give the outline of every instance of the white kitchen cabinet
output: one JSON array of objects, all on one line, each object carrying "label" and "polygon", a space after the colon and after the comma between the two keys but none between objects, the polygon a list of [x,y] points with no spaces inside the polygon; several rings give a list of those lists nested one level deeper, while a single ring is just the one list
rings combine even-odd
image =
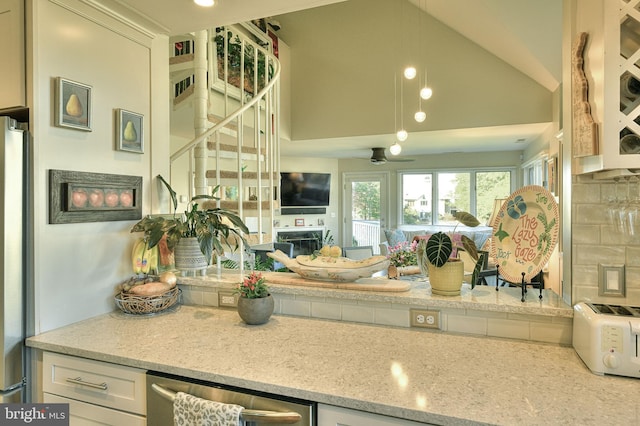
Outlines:
[{"label": "white kitchen cabinet", "polygon": [[322,404],[318,404],[318,426],[360,426],[364,425],[371,426],[414,426],[425,425],[425,423],[416,422],[375,414],[345,408]]},{"label": "white kitchen cabinet", "polygon": [[49,352],[43,352],[43,402],[61,402],[70,404],[70,426],[79,426],[99,424],[108,424],[122,426],[137,426],[146,425],[146,372],[139,369]]},{"label": "white kitchen cabinet", "polygon": [[598,137],[597,150],[593,155],[575,156],[575,141],[578,136],[574,130],[574,156],[573,167],[574,173],[579,174],[618,169],[636,169],[640,167],[640,0],[593,0],[585,3],[577,2],[577,17],[574,38],[580,33],[586,32],[588,36],[583,55],[584,59],[584,69],[589,85],[588,89],[591,114],[598,127],[597,133]]},{"label": "white kitchen cabinet", "polygon": [[135,426],[146,426],[146,418],[142,416],[132,414],[87,403],[72,399],[45,393],[43,399],[43,403],[65,403],[69,404],[70,419],[70,426],[116,425]]},{"label": "white kitchen cabinet", "polygon": [[0,108],[4,108],[20,106],[26,106],[26,88],[24,22],[24,0],[3,0],[0,6],[0,40],[2,40],[3,60],[0,69],[0,81],[2,81],[2,85],[0,85]]}]

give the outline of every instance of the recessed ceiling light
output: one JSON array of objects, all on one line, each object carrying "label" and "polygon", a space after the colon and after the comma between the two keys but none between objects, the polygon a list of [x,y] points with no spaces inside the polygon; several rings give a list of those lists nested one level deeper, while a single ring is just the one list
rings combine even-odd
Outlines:
[{"label": "recessed ceiling light", "polygon": [[193,0],[196,5],[206,7],[210,7],[214,5],[214,0]]}]

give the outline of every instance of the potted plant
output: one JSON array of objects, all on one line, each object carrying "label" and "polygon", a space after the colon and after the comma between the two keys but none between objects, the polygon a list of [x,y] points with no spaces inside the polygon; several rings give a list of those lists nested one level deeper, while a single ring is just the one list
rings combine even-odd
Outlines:
[{"label": "potted plant", "polygon": [[[457,251],[466,251],[475,262],[470,284],[473,290],[478,279],[486,253],[479,253],[473,240],[462,234],[459,243],[454,244],[451,237],[443,232],[437,232],[429,237],[428,241],[421,241],[418,250],[418,262],[424,274],[429,276],[429,281],[432,288],[432,293],[442,295],[459,295],[464,276],[464,264],[457,256]],[[466,226],[475,227],[481,223],[470,213],[460,211],[454,214],[454,219]]]},{"label": "potted plant", "polygon": [[238,284],[233,294],[239,294],[237,305],[237,310],[239,315],[244,322],[250,325],[256,325],[266,323],[272,314],[274,309],[274,300],[270,293],[265,279],[260,272],[253,271]]},{"label": "potted plant", "polygon": [[[145,217],[133,226],[131,232],[143,232],[148,248],[153,248],[162,240],[166,241],[168,249],[175,252],[176,269],[185,270],[198,270],[205,271],[211,260],[214,251],[219,254],[224,254],[223,240],[228,244],[230,236],[236,235],[234,249],[238,248],[240,240],[246,243],[242,233],[250,233],[240,217],[230,211],[218,208],[199,209],[198,201],[219,200],[213,195],[197,195],[192,198],[187,209],[183,215],[177,215],[177,194],[159,174],[158,177],[168,190],[170,194],[174,211],[172,217]],[[214,194],[220,186],[216,186],[212,192]],[[198,257],[190,258],[193,254]]]}]

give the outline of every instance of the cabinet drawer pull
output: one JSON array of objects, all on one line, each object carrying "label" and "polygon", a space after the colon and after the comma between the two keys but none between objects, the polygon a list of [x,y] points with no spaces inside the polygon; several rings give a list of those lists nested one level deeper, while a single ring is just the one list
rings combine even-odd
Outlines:
[{"label": "cabinet drawer pull", "polygon": [[70,383],[76,384],[92,388],[103,390],[107,390],[108,386],[106,382],[99,384],[84,381],[81,377],[77,377],[75,378],[67,378],[66,381]]}]

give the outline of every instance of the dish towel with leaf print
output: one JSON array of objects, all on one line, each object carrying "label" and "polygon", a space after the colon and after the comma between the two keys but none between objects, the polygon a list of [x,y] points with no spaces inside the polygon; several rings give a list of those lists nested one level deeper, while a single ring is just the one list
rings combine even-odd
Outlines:
[{"label": "dish towel with leaf print", "polygon": [[173,403],[174,425],[179,426],[237,426],[241,425],[240,418],[240,414],[244,407],[238,405],[221,403],[204,399],[182,392],[177,392]]}]

